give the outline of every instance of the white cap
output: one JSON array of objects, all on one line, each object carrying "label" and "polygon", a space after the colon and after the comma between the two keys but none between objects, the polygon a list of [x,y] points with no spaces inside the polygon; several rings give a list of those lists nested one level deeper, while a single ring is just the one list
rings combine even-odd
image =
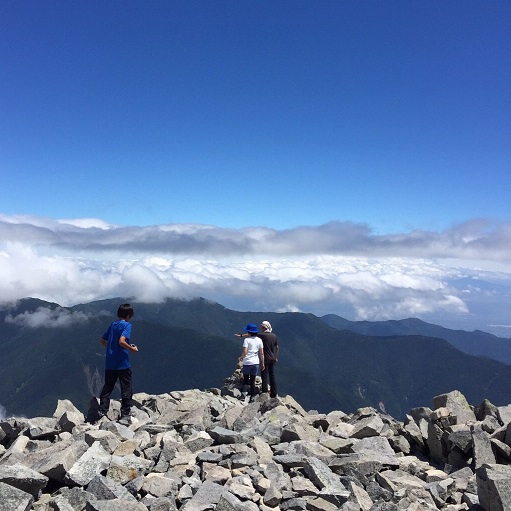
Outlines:
[{"label": "white cap", "polygon": [[267,321],[263,321],[261,324],[266,330],[267,331],[272,332],[272,328],[271,324]]}]

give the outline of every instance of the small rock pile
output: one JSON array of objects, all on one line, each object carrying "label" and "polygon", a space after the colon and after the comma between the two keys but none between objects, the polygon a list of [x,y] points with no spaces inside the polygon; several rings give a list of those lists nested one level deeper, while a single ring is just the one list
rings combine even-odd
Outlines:
[{"label": "small rock pile", "polygon": [[[456,391],[433,398],[434,408],[414,408],[402,423],[369,407],[349,414],[337,410],[329,413],[306,412],[291,396],[270,399],[267,394],[258,395],[253,401],[242,400],[238,381],[228,381],[223,389],[175,391],[160,395],[135,394],[130,426],[118,423],[120,404],[114,400],[108,417],[92,423],[68,400],[59,401],[53,417],[11,418],[0,422],[0,511],[234,511],[307,510],[311,511],[466,510],[511,510],[511,406],[496,407],[487,401],[477,408],[470,407],[461,393]],[[91,418],[97,409],[97,401],[93,399],[88,414]]]}]

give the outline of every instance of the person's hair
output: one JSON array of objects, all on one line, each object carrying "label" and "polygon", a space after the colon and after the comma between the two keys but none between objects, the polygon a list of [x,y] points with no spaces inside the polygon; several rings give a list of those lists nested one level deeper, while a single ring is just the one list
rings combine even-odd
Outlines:
[{"label": "person's hair", "polygon": [[134,313],[133,307],[128,303],[127,303],[120,305],[117,312],[117,317],[121,319],[126,319],[129,317],[133,317]]}]

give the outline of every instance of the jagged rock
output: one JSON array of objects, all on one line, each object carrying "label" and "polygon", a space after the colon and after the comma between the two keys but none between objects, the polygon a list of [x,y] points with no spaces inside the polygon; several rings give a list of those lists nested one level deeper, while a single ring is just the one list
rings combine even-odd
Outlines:
[{"label": "jagged rock", "polygon": [[472,434],[474,454],[474,467],[476,470],[484,464],[495,464],[496,462],[495,456],[491,446],[490,438],[482,429],[480,425],[477,425],[472,428]]},{"label": "jagged rock", "polygon": [[6,483],[0,482],[0,511],[29,511],[35,498],[30,494],[25,492]]},{"label": "jagged rock", "polygon": [[282,452],[298,455],[302,457],[307,456],[316,458],[327,464],[329,464],[336,457],[334,453],[317,442],[297,441],[293,441],[293,442],[275,445],[274,448],[276,454],[280,454]]},{"label": "jagged rock", "polygon": [[383,466],[379,461],[369,460],[364,459],[358,454],[354,454],[352,455],[342,456],[335,459],[328,464],[331,470],[337,474],[342,474],[348,472],[354,471],[363,475],[366,476],[378,473],[382,470]]},{"label": "jagged rock", "polygon": [[388,441],[393,450],[397,453],[401,453],[407,455],[411,453],[411,448],[410,443],[405,436],[401,435],[396,435],[388,438]]},{"label": "jagged rock", "polygon": [[497,407],[497,417],[499,421],[502,425],[506,425],[510,423],[511,423],[511,403],[510,405]]},{"label": "jagged rock", "polygon": [[254,438],[250,440],[248,444],[257,454],[259,458],[259,463],[267,463],[271,460],[273,456],[273,452],[270,446],[259,436],[255,436]]},{"label": "jagged rock", "polygon": [[59,399],[54,413],[53,412],[53,417],[58,420],[67,412],[75,413],[84,417],[80,410],[74,406],[74,405],[71,401],[66,399],[62,400]]},{"label": "jagged rock", "polygon": [[352,449],[355,454],[359,455],[361,460],[368,461],[376,461],[384,465],[397,466],[399,465],[399,461],[387,438],[381,437],[366,437],[353,444]]},{"label": "jagged rock", "polygon": [[459,426],[453,426],[449,428],[447,437],[448,447],[450,451],[454,446],[464,453],[467,454],[472,450],[473,446],[473,439],[472,432],[469,426],[465,425],[461,425]]},{"label": "jagged rock", "polygon": [[91,501],[87,502],[86,506],[85,511],[147,511],[147,507],[139,502],[134,502],[118,499],[120,500],[101,500]]},{"label": "jagged rock", "polygon": [[502,465],[484,465],[476,470],[477,485],[479,502],[485,511],[507,511],[511,509],[511,467]]},{"label": "jagged rock", "polygon": [[282,500],[282,493],[278,487],[274,484],[270,484],[269,488],[267,490],[264,495],[263,499],[263,503],[267,506],[272,507],[278,507]]},{"label": "jagged rock", "polygon": [[351,424],[344,422],[340,422],[328,428],[328,433],[336,437],[345,438],[350,438],[355,426]]},{"label": "jagged rock", "polygon": [[231,473],[230,469],[223,467],[213,463],[203,463],[202,470],[202,475],[203,479],[208,481],[220,484],[224,484],[231,477]]},{"label": "jagged rock", "polygon": [[334,511],[339,509],[339,505],[330,501],[326,498],[322,497],[316,497],[308,502],[307,507],[310,511]]},{"label": "jagged rock", "polygon": [[328,449],[336,454],[347,454],[353,452],[352,447],[354,443],[353,439],[342,438],[330,435],[322,435],[319,440],[320,445]]},{"label": "jagged rock", "polygon": [[131,440],[126,440],[121,442],[120,444],[116,445],[112,452],[113,455],[120,456],[124,456],[134,454],[141,445],[141,439],[133,439]]},{"label": "jagged rock", "polygon": [[102,430],[90,430],[85,432],[84,437],[85,441],[89,447],[95,442],[99,442],[107,452],[112,453],[118,445],[122,442],[121,438],[117,435],[110,431]]},{"label": "jagged rock", "polygon": [[454,479],[450,478],[447,478],[442,480],[438,481],[431,482],[427,484],[427,488],[434,500],[438,508],[444,507],[448,499],[454,491],[455,488],[454,483]]},{"label": "jagged rock", "polygon": [[320,431],[317,429],[307,424],[294,423],[284,427],[281,436],[281,442],[289,442],[299,440],[314,442],[318,442],[320,435]]},{"label": "jagged rock", "polygon": [[112,455],[108,461],[106,468],[107,468],[107,476],[113,480],[121,484],[125,484],[139,476],[147,469],[152,466],[152,462],[135,455],[120,456]]},{"label": "jagged rock", "polygon": [[104,470],[109,466],[111,455],[102,447],[100,443],[94,443],[73,465],[67,473],[65,477],[65,481],[79,486],[83,486],[89,483],[96,475]]},{"label": "jagged rock", "polygon": [[403,429],[408,438],[416,447],[420,452],[424,452],[425,445],[424,438],[419,427],[415,421],[412,416],[407,414],[405,420]]},{"label": "jagged rock", "polygon": [[204,511],[211,508],[214,505],[218,503],[221,497],[226,491],[222,485],[215,483],[205,481],[191,499],[184,504],[180,509],[184,511]]},{"label": "jagged rock", "polygon": [[434,408],[446,407],[455,419],[455,424],[465,424],[475,422],[476,418],[474,412],[468,403],[464,395],[459,390],[454,390],[454,391],[434,397],[433,400]]},{"label": "jagged rock", "polygon": [[65,411],[59,419],[57,423],[61,431],[67,432],[71,433],[75,427],[84,423],[85,419],[83,414],[78,412],[78,413],[70,411]]},{"label": "jagged rock", "polygon": [[219,427],[215,427],[209,431],[209,435],[218,443],[223,444],[232,444],[242,442],[243,436],[239,432]]},{"label": "jagged rock", "polygon": [[357,504],[361,511],[370,511],[373,505],[373,502],[366,490],[361,486],[353,482],[349,482],[349,487],[353,502]]},{"label": "jagged rock", "polygon": [[495,438],[490,438],[490,442],[493,449],[497,457],[504,461],[504,463],[511,463],[511,447]]},{"label": "jagged rock", "polygon": [[53,497],[49,500],[49,505],[52,510],[59,511],[74,511],[73,507],[67,499],[61,495],[55,495],[57,496]]},{"label": "jagged rock", "polygon": [[87,502],[94,500],[95,497],[89,492],[78,487],[74,487],[70,488],[64,487],[57,491],[53,498],[58,498],[56,497],[61,496],[66,499],[67,503],[69,503],[73,510],[80,510],[85,508]]},{"label": "jagged rock", "polygon": [[362,439],[368,437],[373,437],[377,436],[382,432],[384,425],[383,420],[378,416],[370,416],[357,421],[350,435],[351,438]]},{"label": "jagged rock", "polygon": [[212,437],[205,431],[198,431],[189,438],[184,442],[186,447],[192,452],[196,452],[204,449],[212,445],[214,441]]},{"label": "jagged rock", "polygon": [[152,473],[147,475],[141,488],[146,493],[155,497],[169,497],[175,495],[177,492],[179,487],[177,481],[162,474],[156,474]]},{"label": "jagged rock", "polygon": [[339,499],[341,504],[347,500],[350,494],[342,484],[337,476],[327,465],[317,458],[307,457],[304,461],[304,471],[311,480],[321,491],[324,494],[332,495]]},{"label": "jagged rock", "polygon": [[96,475],[87,486],[87,491],[93,495],[98,500],[110,500],[121,499],[131,501],[136,501],[136,500],[125,487],[109,478],[100,475]]},{"label": "jagged rock", "polygon": [[443,464],[446,457],[446,446],[444,441],[444,430],[438,425],[431,420],[428,424],[428,436],[426,442],[430,452],[431,458],[434,462],[439,464]]},{"label": "jagged rock", "polygon": [[385,470],[375,475],[382,487],[392,492],[397,492],[399,487],[406,488],[421,489],[426,487],[426,483],[419,478],[402,470],[398,469],[399,470]]},{"label": "jagged rock", "polygon": [[174,498],[162,497],[156,498],[149,496],[145,496],[140,502],[145,505],[148,511],[177,511],[177,507]]},{"label": "jagged rock", "polygon": [[479,505],[479,500],[478,495],[467,492],[463,493],[463,494],[461,498],[461,504],[465,504],[470,509],[481,509]]},{"label": "jagged rock", "polygon": [[27,421],[27,436],[32,439],[51,439],[58,435],[59,429],[56,419],[52,418],[40,417],[29,419]]},{"label": "jagged rock", "polygon": [[80,439],[72,443],[70,442],[62,442],[54,444],[47,448],[37,452],[25,459],[25,462],[30,462],[30,467],[35,470],[53,480],[60,483],[64,482],[67,473],[82,455],[87,451],[88,447],[86,443]]},{"label": "jagged rock", "polygon": [[[424,407],[412,409],[402,423],[370,407],[358,409],[353,415],[337,410],[324,415],[315,411],[307,412],[290,396],[272,399],[263,394],[250,403],[235,398],[234,387],[231,393],[218,389],[172,392],[154,396],[142,393],[135,395],[131,426],[115,423],[120,407],[119,401],[112,401],[110,415],[96,423],[86,422],[70,401],[59,401],[53,418],[7,419],[0,424],[0,490],[16,496],[27,511],[130,511],[218,510],[223,511],[321,510],[340,509],[344,511],[425,510],[459,511],[478,506],[479,486],[484,487],[492,503],[507,500],[501,468],[509,468],[511,433],[507,407],[496,407],[486,401],[467,415],[463,397],[458,391],[434,398],[434,410]],[[40,482],[30,490],[33,494],[22,493],[10,483],[27,472]],[[482,474],[483,467],[498,467]],[[477,481],[473,467],[479,467]],[[1,479],[6,472],[12,479]]]},{"label": "jagged rock", "polygon": [[222,494],[216,506],[216,511],[258,511],[259,507],[255,503],[251,502],[246,502],[242,501],[232,494],[228,492]]},{"label": "jagged rock", "polygon": [[472,470],[468,467],[465,467],[457,471],[452,472],[448,475],[455,480],[457,489],[461,491],[466,491],[474,493],[477,493],[476,477]]},{"label": "jagged rock", "polygon": [[109,421],[107,420],[100,425],[100,429],[106,431],[110,432],[114,434],[123,440],[133,439],[135,434],[133,430],[126,426],[117,422],[113,421]]},{"label": "jagged rock", "polygon": [[[430,418],[430,419],[434,421],[439,421],[443,422],[442,419],[445,419],[452,415],[450,409],[444,406],[442,406],[432,411]],[[454,424],[457,422],[453,422]]]},{"label": "jagged rock", "polygon": [[46,485],[49,478],[36,471],[22,465],[11,465],[9,466],[0,466],[0,482],[8,484],[30,494],[36,499],[37,499],[41,491]]},{"label": "jagged rock", "polygon": [[446,480],[449,476],[444,471],[437,469],[429,469],[425,471],[425,475],[424,480],[428,483],[442,481]]}]

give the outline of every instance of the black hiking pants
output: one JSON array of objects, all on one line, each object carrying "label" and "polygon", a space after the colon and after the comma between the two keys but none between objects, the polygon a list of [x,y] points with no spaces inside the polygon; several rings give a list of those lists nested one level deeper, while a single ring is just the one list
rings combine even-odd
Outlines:
[{"label": "black hiking pants", "polygon": [[131,407],[132,393],[132,375],[131,368],[116,370],[105,370],[105,382],[100,395],[100,402],[99,409],[106,415],[109,409],[110,403],[110,396],[115,387],[117,380],[119,380],[121,388],[121,416],[129,415]]},{"label": "black hiking pants", "polygon": [[262,392],[268,392],[268,383],[269,387],[270,397],[276,397],[277,395],[276,376],[275,378],[274,365],[275,364],[272,360],[268,362],[265,362],[265,369],[261,371],[262,387]]}]

